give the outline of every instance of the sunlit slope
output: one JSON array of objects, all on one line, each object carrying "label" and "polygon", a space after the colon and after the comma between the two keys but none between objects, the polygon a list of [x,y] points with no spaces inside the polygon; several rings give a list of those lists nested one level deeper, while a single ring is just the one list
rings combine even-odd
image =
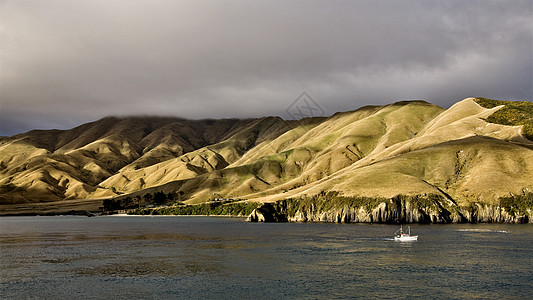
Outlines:
[{"label": "sunlit slope", "polygon": [[[100,190],[96,184],[108,176],[122,164],[127,163],[127,159],[118,149],[115,141],[104,140],[99,143],[90,144],[78,150],[65,154],[54,154],[47,150],[33,147],[22,140],[3,145],[0,149],[2,166],[5,166],[0,173],[0,186],[2,190],[0,201],[8,203],[50,201],[56,201],[71,198],[85,198],[91,193],[100,192],[106,196],[113,196],[113,192]],[[20,143],[24,144],[24,150],[13,148]]]},{"label": "sunlit slope", "polygon": [[[264,189],[258,189],[259,182],[252,180],[240,185],[238,190],[226,192],[237,194],[244,194],[248,191],[254,193],[247,197],[254,197],[286,192],[296,188],[310,184],[337,172],[341,172],[376,151],[381,151],[396,143],[411,139],[428,122],[444,110],[440,107],[420,101],[402,102],[381,107],[366,107],[356,111],[336,114],[316,127],[307,130],[302,134],[288,132],[284,135],[296,136],[295,141],[282,148],[282,152],[275,155],[265,157],[248,166],[255,170],[260,170],[253,174],[262,179]],[[273,140],[270,148],[279,149],[277,140]],[[245,184],[253,184],[253,188],[247,189]],[[258,167],[262,163],[263,167]]]},{"label": "sunlit slope", "polygon": [[523,137],[520,126],[506,126],[490,123],[484,120],[502,107],[501,106],[488,109],[482,107],[476,103],[474,98],[468,98],[455,104],[432,120],[415,136],[411,139],[397,143],[381,151],[376,151],[367,158],[356,165],[360,166],[389,157],[428,147],[449,141],[462,139],[474,136],[486,136],[512,142],[530,144],[528,140]]},{"label": "sunlit slope", "polygon": [[472,97],[457,103],[448,110],[436,109],[423,103],[396,104],[384,107],[371,107],[355,112],[339,114],[312,128],[300,129],[300,134],[288,132],[260,148],[279,153],[240,163],[247,158],[260,155],[251,150],[228,169],[180,183],[166,188],[182,190],[188,194],[193,202],[203,201],[212,196],[212,192],[226,196],[230,195],[263,201],[269,201],[315,194],[324,191],[337,191],[343,195],[354,196],[391,197],[396,195],[439,194],[450,197],[461,205],[474,201],[492,203],[500,197],[524,192],[533,189],[532,143],[523,137],[520,126],[509,126],[490,123],[485,119],[503,107],[485,108],[478,105]]},{"label": "sunlit slope", "polygon": [[434,193],[452,197],[460,202],[477,201],[490,203],[501,197],[533,190],[532,157],[533,143],[523,137],[521,126],[508,126],[486,122],[487,118],[505,106],[501,105],[490,109],[479,106],[473,98],[468,98],[456,104],[433,119],[413,138],[384,149],[379,149],[334,175],[323,179],[319,183],[307,185],[286,194],[278,194],[267,197],[263,194],[255,194],[265,200],[272,200],[316,194],[322,191],[337,191],[341,194],[352,196],[390,197],[400,194],[410,195]]},{"label": "sunlit slope", "polygon": [[407,153],[377,162],[363,167],[347,170],[312,186],[305,187],[291,195],[295,197],[312,194],[316,194],[322,191],[338,191],[341,195],[352,196],[391,197],[398,195],[439,194],[449,196],[460,205],[465,205],[470,202],[479,202],[495,204],[498,198],[512,194],[519,194],[528,190],[533,190],[533,152],[530,148],[488,137],[477,136],[459,140],[455,140]]},{"label": "sunlit slope", "polygon": [[286,192],[293,189],[310,184],[338,172],[360,160],[377,149],[384,149],[396,143],[410,139],[428,122],[444,110],[440,107],[420,101],[398,103],[381,107],[366,107],[356,111],[337,114],[317,124],[305,120],[275,139],[265,141],[252,148],[238,160],[221,170],[190,179],[168,184],[162,189],[169,191],[175,189],[188,195],[190,203],[206,201],[217,195],[221,197],[254,197]]}]

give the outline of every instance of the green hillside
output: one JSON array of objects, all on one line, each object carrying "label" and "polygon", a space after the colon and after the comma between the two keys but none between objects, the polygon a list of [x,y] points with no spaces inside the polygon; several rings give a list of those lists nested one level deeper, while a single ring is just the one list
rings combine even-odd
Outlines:
[{"label": "green hillside", "polygon": [[507,101],[495,100],[484,98],[477,98],[476,102],[482,106],[488,108],[492,108],[503,105],[504,107],[491,115],[486,119],[488,122],[506,125],[510,125],[514,126],[521,125],[523,126],[523,132],[524,136],[533,141],[533,103],[526,101]]}]

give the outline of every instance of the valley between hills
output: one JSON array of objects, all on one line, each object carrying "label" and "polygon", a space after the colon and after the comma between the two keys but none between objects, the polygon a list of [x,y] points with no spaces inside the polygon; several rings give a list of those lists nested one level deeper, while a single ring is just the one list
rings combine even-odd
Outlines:
[{"label": "valley between hills", "polygon": [[458,222],[494,222],[531,223],[533,204],[533,103],[500,101],[481,98],[466,98],[447,109],[422,101],[405,101],[383,106],[367,106],[353,111],[337,113],[329,117],[318,117],[299,120],[284,120],[278,117],[249,119],[190,120],[166,117],[109,117],[68,130],[38,130],[0,139],[0,215],[58,213],[83,210],[96,211],[101,207],[127,209],[136,214],[220,214],[249,216],[250,221],[395,222],[445,223]]}]

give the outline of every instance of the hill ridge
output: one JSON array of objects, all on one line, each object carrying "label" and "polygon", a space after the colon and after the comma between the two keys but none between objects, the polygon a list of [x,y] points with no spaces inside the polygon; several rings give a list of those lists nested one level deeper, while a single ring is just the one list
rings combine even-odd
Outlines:
[{"label": "hill ridge", "polygon": [[[179,194],[180,200],[189,203],[201,203],[216,197],[246,199],[250,201],[273,201],[330,192],[345,196],[390,197],[397,195],[437,194],[446,196],[462,204],[474,201],[493,203],[500,197],[533,188],[533,144],[522,131],[528,126],[529,103],[492,102],[483,98],[466,98],[446,110],[424,101],[402,101],[382,106],[367,106],[351,111],[337,113],[329,117],[285,120],[279,117],[267,117],[251,119],[215,119],[189,120],[181,118],[144,116],[124,117],[108,117],[67,130],[36,130],[0,139],[0,205],[7,205],[80,199],[141,197],[160,191]],[[497,121],[501,123],[505,116],[511,118],[508,125],[491,122],[491,116],[500,111]],[[519,110],[520,118],[511,117]],[[500,182],[493,182],[492,176],[496,176]]]}]

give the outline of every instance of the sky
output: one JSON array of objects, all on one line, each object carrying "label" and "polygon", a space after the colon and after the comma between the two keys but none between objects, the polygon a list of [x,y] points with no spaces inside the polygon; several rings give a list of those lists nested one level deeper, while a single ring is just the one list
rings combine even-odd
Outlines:
[{"label": "sky", "polygon": [[402,100],[424,100],[446,108],[467,97],[483,97],[506,100],[533,100],[533,0],[478,1],[420,0],[285,1],[133,0],[0,0],[0,136],[7,136],[35,129],[67,129],[108,116],[154,115],[183,117],[188,119],[277,116],[287,119],[302,115],[290,110],[306,104],[310,114],[327,116],[339,111],[354,110],[362,106],[387,104]]}]

